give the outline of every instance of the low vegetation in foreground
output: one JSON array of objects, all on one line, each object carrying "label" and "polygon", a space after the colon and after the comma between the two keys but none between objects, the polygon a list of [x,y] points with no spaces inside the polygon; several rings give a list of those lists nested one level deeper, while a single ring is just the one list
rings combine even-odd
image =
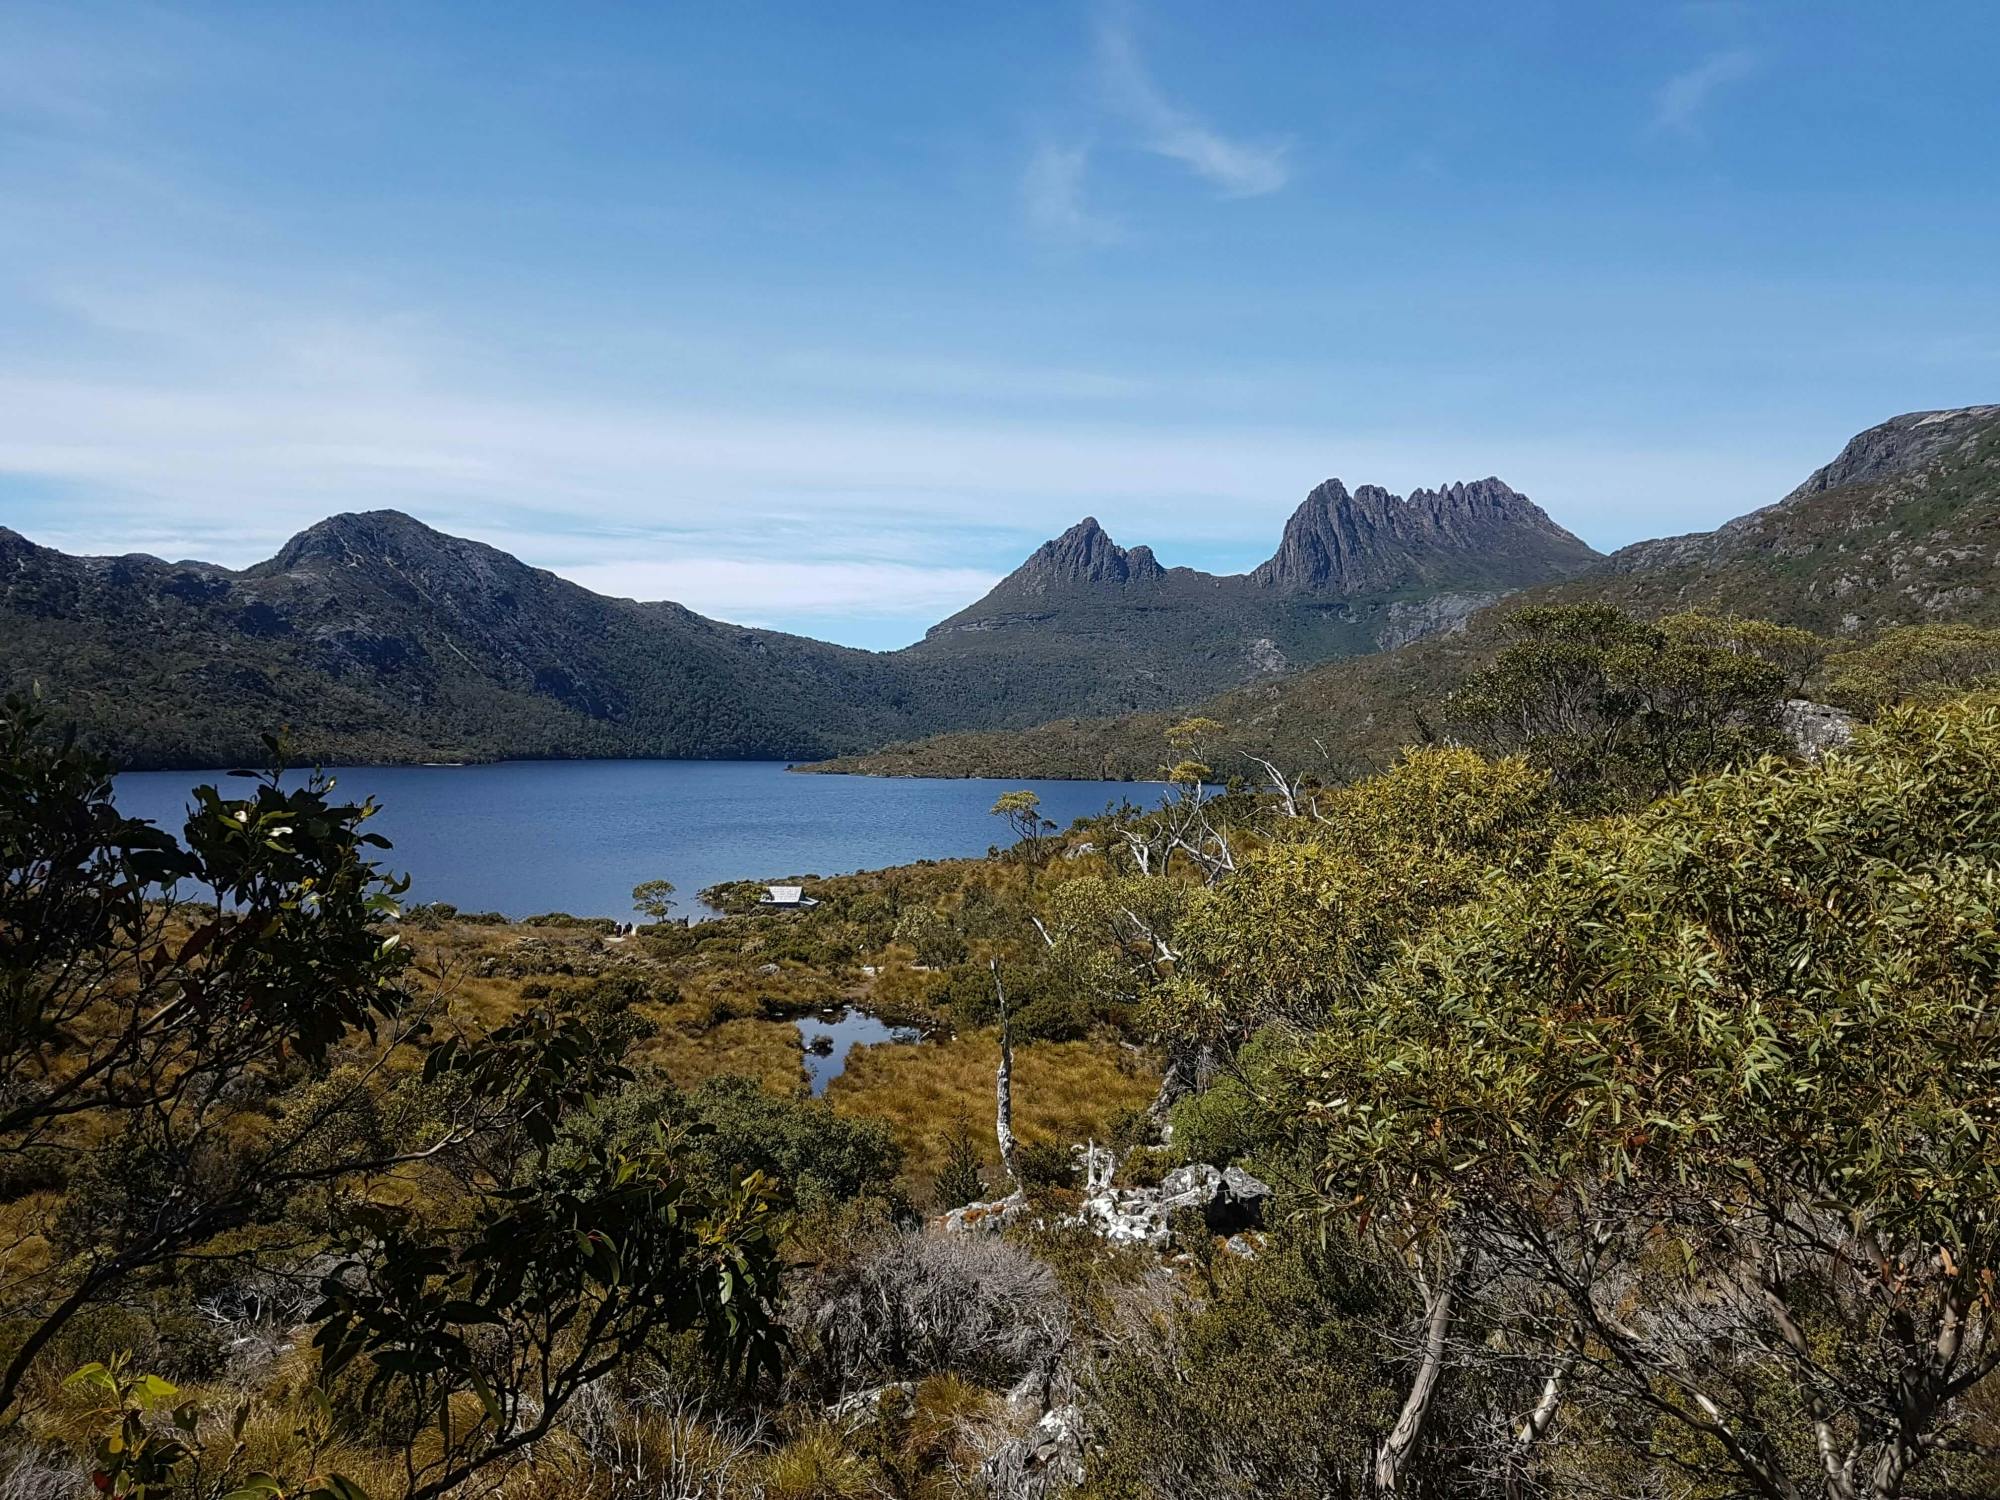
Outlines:
[{"label": "low vegetation in foreground", "polygon": [[[1984,633],[1901,635],[1836,666],[1854,721],[1780,708],[1831,683],[1824,642],[1803,631],[1703,613],[1652,624],[1592,605],[1519,611],[1494,657],[1425,706],[1434,737],[1376,775],[1336,786],[1277,765],[1213,794],[1216,724],[1180,722],[1160,749],[1176,800],[1058,830],[1023,792],[997,806],[1015,839],[1002,854],[813,882],[811,911],[758,912],[719,890],[723,919],[679,926],[663,887],[641,888],[642,927],[552,916],[521,924],[401,904],[368,813],[309,776],[207,793],[182,831],[129,823],[109,803],[106,771],[19,700],[0,718],[0,977],[8,1080],[0,1111],[0,1495],[193,1497],[1151,1496],[1970,1497],[2000,1492],[1999,1194],[2000,720]],[[793,1016],[853,1003],[927,1036],[861,1051],[821,1101],[809,1097]],[[1268,1187],[1256,1228],[1220,1224],[1182,1190],[1214,1167]]]}]

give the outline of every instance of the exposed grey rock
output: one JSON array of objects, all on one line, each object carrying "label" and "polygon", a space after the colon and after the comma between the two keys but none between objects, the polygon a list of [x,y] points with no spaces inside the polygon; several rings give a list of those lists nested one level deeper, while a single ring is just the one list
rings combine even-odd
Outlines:
[{"label": "exposed grey rock", "polygon": [[1269,1186],[1237,1167],[1224,1171],[1207,1164],[1192,1164],[1169,1171],[1158,1188],[1104,1188],[1087,1197],[1079,1209],[1078,1220],[1113,1242],[1165,1248],[1174,1216],[1188,1209],[1199,1213],[1212,1233],[1230,1234],[1262,1222],[1263,1203],[1272,1194]]},{"label": "exposed grey rock", "polygon": [[941,1226],[948,1233],[983,1233],[996,1232],[1025,1216],[1030,1209],[1026,1201],[1019,1193],[1002,1199],[969,1204],[949,1211],[942,1217]]},{"label": "exposed grey rock", "polygon": [[1080,1409],[1071,1403],[1047,1411],[1026,1434],[1001,1446],[982,1466],[982,1476],[992,1500],[1049,1500],[1082,1482],[1083,1422]]},{"label": "exposed grey rock", "polygon": [[[1701,564],[1761,546],[1779,556],[1793,550],[1784,544],[1787,519],[1815,496],[1849,486],[1919,479],[1927,466],[1975,442],[2000,413],[2000,406],[1986,405],[1947,410],[1909,413],[1867,429],[1850,440],[1840,454],[1779,501],[1734,518],[1714,530],[1644,541],[1620,549],[1608,560],[1611,570],[1635,572]],[[1859,580],[1845,579],[1833,585],[1837,596],[1851,590]],[[1852,517],[1851,526],[1871,524],[1874,515]],[[1851,631],[1861,623],[1858,616],[1848,616],[1842,627]]]},{"label": "exposed grey rock", "polygon": [[1233,1203],[1246,1206],[1269,1199],[1274,1191],[1270,1186],[1238,1166],[1231,1166],[1222,1172],[1223,1184]]},{"label": "exposed grey rock", "polygon": [[915,1389],[915,1383],[907,1380],[892,1382],[853,1393],[825,1407],[825,1415],[829,1420],[846,1426],[849,1431],[857,1430],[879,1419],[883,1397],[891,1395],[909,1396]]},{"label": "exposed grey rock", "polygon": [[[1275,641],[1268,637],[1259,637],[1250,642],[1247,652],[1247,658],[1254,672],[1266,675],[1282,673],[1289,669],[1290,663]],[[1391,606],[1391,614],[1393,618],[1396,606]]]},{"label": "exposed grey rock", "polygon": [[1376,638],[1379,649],[1391,649],[1431,635],[1463,632],[1471,616],[1502,597],[1498,592],[1446,592],[1418,601],[1395,601],[1387,609],[1387,623],[1379,630]]},{"label": "exposed grey rock", "polygon": [[1354,595],[1431,581],[1447,559],[1488,561],[1510,555],[1523,565],[1513,583],[1546,581],[1583,567],[1597,556],[1589,546],[1553,522],[1541,508],[1497,478],[1456,483],[1435,491],[1419,489],[1405,499],[1375,485],[1360,485],[1350,494],[1338,478],[1317,486],[1288,520],[1277,553],[1248,576],[1253,585],[1274,590]]},{"label": "exposed grey rock", "polygon": [[1165,573],[1150,548],[1143,546],[1127,549],[1117,546],[1093,516],[1087,518],[1042,546],[1010,577],[1022,593],[1033,595],[1044,593],[1053,587],[1077,583],[1139,584],[1157,580]]},{"label": "exposed grey rock", "polygon": [[1031,1371],[1007,1392],[1006,1403],[1009,1413],[1019,1418],[1040,1417],[1046,1412],[1049,1379],[1046,1371]]},{"label": "exposed grey rock", "polygon": [[1852,737],[1857,721],[1853,716],[1837,708],[1801,699],[1785,701],[1780,710],[1780,726],[1799,754],[1809,760],[1816,760],[1829,750],[1845,745]]}]

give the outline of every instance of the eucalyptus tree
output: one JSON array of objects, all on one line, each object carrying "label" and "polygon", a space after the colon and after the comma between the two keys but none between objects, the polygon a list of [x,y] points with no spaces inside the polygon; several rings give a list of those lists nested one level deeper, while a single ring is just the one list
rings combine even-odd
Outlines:
[{"label": "eucalyptus tree", "polygon": [[1753,648],[1752,631],[1721,632],[1685,616],[1677,629],[1642,621],[1607,604],[1522,607],[1504,621],[1507,643],[1491,666],[1467,679],[1436,709],[1437,726],[1445,735],[1490,752],[1521,753],[1550,770],[1567,802],[1592,811],[1632,806],[1670,792],[1691,778],[1783,748],[1777,717],[1794,657],[1784,653],[1783,664]]},{"label": "eucalyptus tree", "polygon": [[[1532,1287],[1544,1380],[1507,1442],[1510,1484],[1575,1463],[1594,1440],[1689,1480],[1727,1472],[1736,1491],[1780,1499],[1893,1500],[1926,1469],[1968,1494],[1996,1477],[1972,1404],[2000,1363],[1994,1287],[2000,1275],[2000,1020],[2000,798],[2000,712],[1960,704],[1894,715],[1813,767],[1767,763],[1700,782],[1637,816],[1572,827],[1542,870],[1502,882],[1400,955],[1313,1042],[1306,1078],[1328,1205],[1426,1246],[1461,1285],[1504,1274]],[[1426,1343],[1418,1379],[1436,1379],[1449,1356],[1444,1337]],[[1569,1409],[1571,1443],[1537,1451]]]}]

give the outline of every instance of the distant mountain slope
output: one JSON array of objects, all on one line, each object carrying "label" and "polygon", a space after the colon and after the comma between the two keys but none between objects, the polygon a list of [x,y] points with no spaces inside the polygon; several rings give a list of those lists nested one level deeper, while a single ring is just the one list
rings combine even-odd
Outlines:
[{"label": "distant mountain slope", "polygon": [[170,564],[150,557],[70,558],[0,530],[0,610],[10,688],[37,681],[90,738],[136,764],[228,764],[256,758],[258,733],[289,724],[302,754],[329,759],[413,760],[491,756],[808,756],[865,747],[894,724],[914,733],[932,724],[906,710],[897,673],[878,656],[786,635],[723,625],[677,607],[606,599],[489,547],[439,533],[394,511],[337,516],[298,535],[274,558],[240,573],[201,563]]},{"label": "distant mountain slope", "polygon": [[1455,626],[1465,615],[1514,589],[1566,576],[1598,560],[1598,555],[1507,484],[1492,478],[1399,497],[1372,485],[1350,492],[1336,479],[1317,487],[1290,517],[1275,556],[1249,574],[1221,576],[1161,565],[1148,547],[1120,548],[1091,517],[1044,545],[984,598],[936,626],[905,654],[927,669],[947,669],[983,682],[995,722],[1027,725],[1052,715],[1182,705],[1242,682],[1393,645]]},{"label": "distant mountain slope", "polygon": [[1504,588],[1568,572],[1595,555],[1497,479],[1402,499],[1322,485],[1293,518],[1278,556],[1257,575],[1226,578],[1161,567],[1146,548],[1120,549],[1090,520],[1044,546],[987,597],[902,653],[872,653],[706,619],[677,605],[604,598],[488,546],[443,534],[393,510],[334,516],[297,535],[274,558],[242,571],[148,557],[72,558],[0,528],[0,686],[40,684],[92,742],[134,765],[231,765],[258,757],[258,734],[287,725],[299,756],[329,760],[448,760],[502,756],[827,757],[948,729],[1024,727],[1063,713],[1102,713],[1183,703],[1270,673],[1447,627]]},{"label": "distant mountain slope", "polygon": [[[1804,626],[1835,637],[1860,638],[1900,624],[1949,620],[2000,622],[2000,404],[1903,415],[1864,432],[1784,499],[1709,532],[1635,544],[1569,579],[1537,587],[1471,617],[1465,630],[1226,692],[1192,710],[1226,724],[1237,770],[1248,753],[1338,775],[1380,763],[1417,733],[1416,711],[1491,656],[1500,617],[1525,603],[1600,600],[1652,617],[1699,605]],[[1014,734],[950,734],[835,763],[827,769],[872,773],[1020,776],[1145,776],[1161,762],[1161,731],[1180,714],[1154,713],[1111,719],[1063,719]]]}]

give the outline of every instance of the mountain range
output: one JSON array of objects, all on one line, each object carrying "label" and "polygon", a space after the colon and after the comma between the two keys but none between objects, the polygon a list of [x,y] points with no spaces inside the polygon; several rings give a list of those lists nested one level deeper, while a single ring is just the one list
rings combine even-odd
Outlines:
[{"label": "mountain range", "polygon": [[707,619],[678,605],[605,598],[484,544],[444,534],[394,510],[335,515],[297,534],[273,558],[243,570],[146,556],[72,557],[0,527],[0,684],[12,691],[38,683],[58,713],[127,766],[218,766],[256,760],[260,735],[283,726],[296,756],[325,761],[429,761],[500,757],[636,756],[819,759],[947,731],[1024,729],[1057,716],[1159,710],[1338,657],[1381,650],[1454,626],[1509,591],[1561,579],[1598,562],[1598,555],[1507,484],[1492,478],[1397,496],[1377,487],[1322,483],[1292,514],[1274,557],[1248,574],[1224,576],[1162,566],[1148,547],[1121,548],[1090,518],[1042,546],[985,597],[900,652],[873,653]]},{"label": "mountain range", "polygon": [[[1475,612],[1449,632],[1224,692],[1185,709],[1224,724],[1226,769],[1244,769],[1254,754],[1291,768],[1342,777],[1381,764],[1418,734],[1417,712],[1495,654],[1504,615],[1528,603],[1606,602],[1650,618],[1695,606],[1806,627],[1837,641],[1859,642],[1897,625],[1954,621],[2000,626],[2000,404],[1905,414],[1868,429],[1782,499],[1711,531],[1636,543],[1560,579],[1536,585]],[[1101,718],[1063,717],[1021,732],[947,735],[831,763],[826,769],[887,774],[1116,777],[1152,775],[1163,757],[1162,731],[1184,711]]]}]

